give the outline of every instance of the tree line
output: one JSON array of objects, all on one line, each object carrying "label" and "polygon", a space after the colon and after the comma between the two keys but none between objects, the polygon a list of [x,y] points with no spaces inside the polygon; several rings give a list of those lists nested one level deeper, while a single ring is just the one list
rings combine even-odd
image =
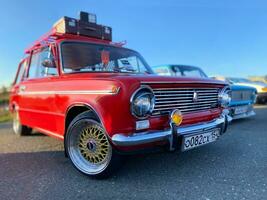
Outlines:
[{"label": "tree line", "polygon": [[8,104],[9,100],[9,95],[8,88],[4,86],[1,88],[0,95],[0,105],[4,105]]}]

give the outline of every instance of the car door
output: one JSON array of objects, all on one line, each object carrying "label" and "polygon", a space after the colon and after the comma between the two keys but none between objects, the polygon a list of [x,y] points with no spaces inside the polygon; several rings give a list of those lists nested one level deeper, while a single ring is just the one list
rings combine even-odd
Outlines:
[{"label": "car door", "polygon": [[11,91],[10,108],[11,110],[16,109],[19,111],[20,97],[19,92],[21,88],[20,87],[20,86],[23,81],[23,80],[27,67],[28,58],[27,57],[23,59],[19,64],[16,76],[14,81],[13,84]]},{"label": "car door", "polygon": [[49,47],[42,47],[44,48],[37,49],[32,52],[28,67],[26,79],[19,85],[20,89],[19,93],[21,97],[20,98],[20,110],[21,122],[28,126],[42,130],[46,132],[55,132],[56,128],[55,97],[54,91],[55,77],[59,75],[56,66],[52,67],[45,67],[44,64],[47,59],[51,59],[51,52]]}]

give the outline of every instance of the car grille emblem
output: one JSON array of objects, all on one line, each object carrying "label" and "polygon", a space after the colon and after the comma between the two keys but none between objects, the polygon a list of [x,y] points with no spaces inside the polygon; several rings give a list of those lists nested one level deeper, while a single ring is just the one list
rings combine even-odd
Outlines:
[{"label": "car grille emblem", "polygon": [[197,102],[198,100],[198,93],[195,91],[194,90],[193,97],[193,102]]}]

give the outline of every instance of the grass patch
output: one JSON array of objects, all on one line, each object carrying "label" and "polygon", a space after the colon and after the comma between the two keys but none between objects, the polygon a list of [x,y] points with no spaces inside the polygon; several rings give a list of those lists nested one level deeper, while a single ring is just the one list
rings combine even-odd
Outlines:
[{"label": "grass patch", "polygon": [[7,111],[5,112],[0,113],[0,123],[5,122],[11,121],[12,119],[12,115]]}]

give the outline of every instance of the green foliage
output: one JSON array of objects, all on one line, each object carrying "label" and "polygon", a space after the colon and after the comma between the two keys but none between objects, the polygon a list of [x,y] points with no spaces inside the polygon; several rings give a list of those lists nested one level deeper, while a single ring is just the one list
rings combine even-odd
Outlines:
[{"label": "green foliage", "polygon": [[7,88],[4,86],[3,85],[1,90],[3,94],[7,94],[8,92]]},{"label": "green foliage", "polygon": [[0,105],[4,104],[8,104],[9,100],[9,94],[6,90],[6,92],[0,93]]},{"label": "green foliage", "polygon": [[12,120],[12,118],[11,114],[7,111],[3,112],[0,112],[0,123],[10,121]]}]

